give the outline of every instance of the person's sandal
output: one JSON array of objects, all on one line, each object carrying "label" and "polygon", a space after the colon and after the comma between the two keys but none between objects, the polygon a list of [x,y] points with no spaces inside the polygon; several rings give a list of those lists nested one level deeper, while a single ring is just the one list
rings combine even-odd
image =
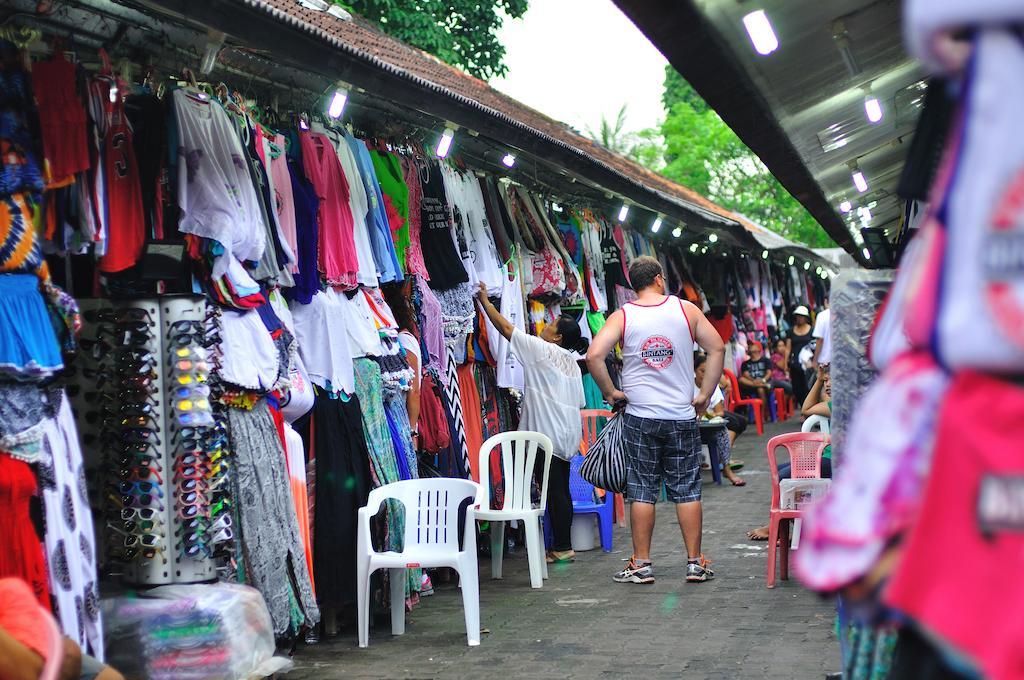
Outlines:
[{"label": "person's sandal", "polygon": [[576,554],[572,549],[563,552],[555,551],[549,551],[546,555],[546,562],[549,564],[574,562]]}]

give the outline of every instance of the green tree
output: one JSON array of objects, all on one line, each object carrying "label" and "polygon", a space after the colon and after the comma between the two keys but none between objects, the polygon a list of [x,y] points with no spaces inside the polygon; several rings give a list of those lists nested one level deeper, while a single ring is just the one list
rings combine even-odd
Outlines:
[{"label": "green tree", "polygon": [[513,19],[522,17],[527,8],[527,0],[333,0],[338,4],[353,12],[379,24],[386,33],[425,51],[482,79],[503,75],[508,71],[504,63],[505,49],[497,39],[497,30],[502,26],[503,14]]},{"label": "green tree", "polygon": [[632,159],[642,165],[656,171],[660,170],[664,164],[665,149],[661,139],[661,131],[651,128],[635,132],[628,131],[626,124],[628,107],[623,103],[613,122],[603,115],[597,131],[589,127],[585,131],[590,138],[609,150]]},{"label": "green tree", "polygon": [[660,127],[664,143],[664,167],[659,170],[663,175],[704,195],[717,203],[793,240],[816,248],[834,245],[826,233],[800,203],[790,194],[753,153],[670,65],[666,71],[663,101],[666,107],[666,118]]}]

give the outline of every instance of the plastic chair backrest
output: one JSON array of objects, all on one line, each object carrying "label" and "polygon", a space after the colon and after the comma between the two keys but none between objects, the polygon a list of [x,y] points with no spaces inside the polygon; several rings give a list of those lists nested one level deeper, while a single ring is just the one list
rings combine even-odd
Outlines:
[{"label": "plastic chair backrest", "polygon": [[474,501],[478,494],[478,485],[470,480],[447,478],[422,478],[391,483],[374,489],[369,493],[367,506],[376,512],[384,501],[392,499],[402,502],[405,510],[405,532],[404,549],[413,546],[433,546],[458,550],[461,528],[459,524],[460,506],[468,499]]},{"label": "plastic chair backrest", "polygon": [[570,467],[569,486],[571,498],[574,503],[583,503],[590,504],[595,502],[595,487],[582,477],[580,473],[580,469],[584,461],[584,456],[577,456],[570,460]]},{"label": "plastic chair backrest", "polygon": [[815,429],[825,434],[830,434],[830,420],[820,415],[812,415],[805,420],[800,431],[805,433],[814,431]]},{"label": "plastic chair backrest", "polygon": [[723,369],[723,373],[728,379],[730,383],[730,398],[733,402],[737,402],[741,401],[741,394],[738,381],[736,375],[728,369]]},{"label": "plastic chair backrest", "polygon": [[821,461],[824,450],[830,440],[829,434],[804,432],[779,435],[770,439],[767,445],[767,454],[772,483],[772,510],[780,509],[780,480],[776,452],[777,448],[785,448],[789,456],[792,479],[821,478]]},{"label": "plastic chair backrest", "polygon": [[64,645],[63,634],[53,616],[46,610],[41,607],[39,609],[40,615],[43,619],[48,630],[49,640],[49,646],[47,659],[39,678],[43,680],[59,680],[64,657]]},{"label": "plastic chair backrest", "polygon": [[532,510],[531,485],[539,448],[545,458],[540,501],[540,509],[543,514],[546,508],[546,499],[553,446],[550,438],[540,432],[524,431],[511,431],[491,436],[481,447],[479,454],[480,489],[478,502],[482,510],[490,509],[491,493],[489,477],[490,473],[490,458],[493,451],[500,448],[500,452],[505,484],[503,504],[498,510],[507,511]]},{"label": "plastic chair backrest", "polygon": [[581,452],[585,455],[589,449],[589,446],[595,442],[603,425],[614,415],[613,411],[600,409],[585,409],[580,412],[583,423],[583,439],[581,445]]}]

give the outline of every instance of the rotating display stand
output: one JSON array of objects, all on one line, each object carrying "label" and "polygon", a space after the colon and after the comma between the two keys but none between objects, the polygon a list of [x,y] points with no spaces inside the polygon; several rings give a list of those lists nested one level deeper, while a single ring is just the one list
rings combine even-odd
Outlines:
[{"label": "rotating display stand", "polygon": [[[208,485],[209,459],[194,443],[188,446],[180,436],[183,428],[182,419],[195,418],[203,398],[210,411],[209,396],[181,397],[192,387],[209,383],[212,366],[201,343],[208,323],[206,298],[194,296],[170,296],[123,300],[82,299],[80,303],[84,319],[82,348],[71,377],[78,384],[71,397],[83,441],[93,506],[102,509],[96,527],[109,571],[121,571],[123,582],[133,585],[158,585],[209,581],[217,578],[212,549],[190,555],[183,550],[183,501],[190,500],[197,516],[209,518],[208,495],[200,492],[186,500],[178,490],[178,457],[183,451],[199,461],[192,474],[201,489]],[[138,447],[149,458],[156,474],[124,460],[137,461],[124,447]],[[188,331],[197,332],[197,341],[189,342]],[[177,408],[187,403],[189,417]]]}]

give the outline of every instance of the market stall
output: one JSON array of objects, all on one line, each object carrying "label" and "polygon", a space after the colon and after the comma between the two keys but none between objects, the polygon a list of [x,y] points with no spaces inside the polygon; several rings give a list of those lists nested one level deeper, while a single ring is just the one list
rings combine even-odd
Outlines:
[{"label": "market stall", "polygon": [[[169,13],[142,24],[139,8],[83,1],[49,14],[25,8],[3,30],[3,220],[0,224],[0,331],[4,338],[0,396],[0,461],[13,559],[0,574],[25,578],[68,635],[98,658],[105,652],[99,602],[126,588],[222,581],[248,584],[262,595],[275,637],[291,640],[348,619],[355,596],[356,515],[371,488],[424,474],[477,478],[476,453],[487,436],[516,427],[522,379],[503,339],[479,312],[472,299],[480,283],[522,329],[535,332],[564,312],[575,313],[586,337],[600,329],[606,314],[631,299],[626,263],[640,254],[661,258],[673,290],[722,320],[722,335],[741,350],[747,339],[772,337],[784,330],[786,314],[798,304],[820,307],[831,275],[825,262],[762,249],[740,220],[709,202],[637,182],[633,199],[612,194],[581,174],[478,134],[455,135],[455,125],[383,95],[276,64],[249,46]],[[397,548],[405,519],[402,509],[388,506],[375,528],[378,545]],[[40,494],[47,520],[40,542],[27,515],[29,499]],[[410,607],[429,586],[428,576],[411,569],[406,595]],[[179,45],[205,45],[201,56]],[[683,230],[683,215],[700,226]]]}]

